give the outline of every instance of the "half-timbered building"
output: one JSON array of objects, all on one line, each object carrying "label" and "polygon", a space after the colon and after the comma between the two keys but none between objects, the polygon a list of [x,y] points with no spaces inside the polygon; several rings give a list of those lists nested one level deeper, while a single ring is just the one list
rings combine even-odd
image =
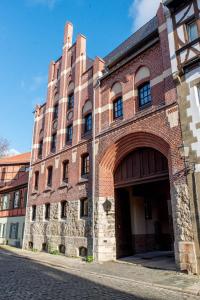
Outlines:
[{"label": "half-timbered building", "polygon": [[1,158],[0,161],[0,244],[7,244],[12,246],[21,247],[23,238],[25,218],[26,206],[27,200],[28,178],[30,162],[30,153],[25,153],[14,156]]},{"label": "half-timbered building", "polygon": [[[181,147],[182,155],[185,162],[185,166],[189,190],[190,202],[190,207],[192,216],[193,224],[195,247],[196,254],[199,261],[200,255],[200,251],[199,247],[200,243],[200,223],[199,219],[200,213],[200,17],[200,0],[185,0],[177,1],[167,0],[163,2],[166,7],[165,12],[167,22],[167,26],[172,72],[175,84],[177,88],[179,109],[182,133],[183,140],[183,144]],[[184,260],[187,260],[186,255]]]}]

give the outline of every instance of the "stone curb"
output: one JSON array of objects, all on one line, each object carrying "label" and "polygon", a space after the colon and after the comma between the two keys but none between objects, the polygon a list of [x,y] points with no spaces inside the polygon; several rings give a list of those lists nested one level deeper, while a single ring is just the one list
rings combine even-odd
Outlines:
[{"label": "stone curb", "polygon": [[[85,270],[84,269],[84,273],[87,274],[94,275],[100,277],[112,278],[113,279],[126,281],[138,284],[149,287],[153,287],[165,289],[189,295],[200,296],[200,289],[193,291],[190,290],[177,287],[164,285],[155,283],[151,283],[142,281],[138,281],[133,279],[126,278],[102,273],[98,273]],[[18,258],[23,258],[29,260],[30,260],[41,263],[41,264],[45,265],[59,268],[78,272],[82,272],[82,270],[77,268],[74,268],[69,266],[65,266],[54,263],[52,263],[48,261],[35,258],[25,255],[12,252],[12,255]]]}]

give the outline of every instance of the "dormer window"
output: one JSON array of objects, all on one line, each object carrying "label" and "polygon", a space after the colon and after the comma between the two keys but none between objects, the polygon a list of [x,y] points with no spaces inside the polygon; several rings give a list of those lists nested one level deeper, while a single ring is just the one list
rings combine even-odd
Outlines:
[{"label": "dormer window", "polygon": [[198,32],[197,25],[196,21],[194,21],[192,22],[187,24],[188,41],[189,42],[191,42],[198,38]]}]

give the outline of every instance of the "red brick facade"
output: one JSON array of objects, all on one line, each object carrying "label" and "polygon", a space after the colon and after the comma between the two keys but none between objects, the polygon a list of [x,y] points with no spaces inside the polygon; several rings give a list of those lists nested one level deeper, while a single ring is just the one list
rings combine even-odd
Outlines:
[{"label": "red brick facade", "polygon": [[[179,209],[179,194],[185,187],[184,165],[179,153],[178,147],[182,144],[179,120],[176,88],[172,77],[167,33],[162,4],[155,18],[147,24],[128,40],[103,59],[96,57],[94,61],[86,57],[86,38],[80,34],[72,46],[72,25],[68,22],[65,28],[63,54],[59,60],[50,64],[47,100],[43,106],[36,108],[32,156],[32,168],[29,186],[29,196],[24,247],[32,246],[41,250],[43,245],[55,248],[61,245],[65,246],[66,255],[78,256],[81,247],[87,248],[89,254],[94,256],[99,260],[116,259],[115,208],[114,172],[123,158],[135,149],[147,147],[160,151],[168,160],[171,196],[174,223],[176,260],[179,265],[180,259],[179,242],[192,242],[192,236],[190,230],[186,230],[182,220],[177,224]],[[151,102],[143,108],[139,106],[139,88],[146,82],[150,82],[151,90]],[[122,97],[123,115],[119,118],[113,120],[113,101]],[[88,176],[81,176],[82,162],[82,156],[88,152],[90,157],[90,171]],[[84,117],[92,111],[93,117],[93,131],[84,135]],[[88,198],[88,218],[80,218],[80,200],[84,198]],[[68,183],[63,183],[62,176],[62,161],[69,161]],[[63,200],[67,201],[67,220],[60,220],[60,204]],[[66,142],[66,128],[73,123],[73,137],[71,142]],[[53,167],[52,186],[47,187],[47,174],[49,165]],[[44,220],[45,203],[51,203],[50,220]],[[103,208],[106,201],[110,202],[112,214],[107,214]],[[69,98],[74,93],[74,105],[73,109],[67,107]],[[56,148],[55,152],[51,152],[52,138],[56,133]],[[35,172],[39,172],[39,186],[35,190]],[[36,205],[36,219],[32,220],[32,205]],[[38,157],[38,151],[43,140],[42,157]],[[187,227],[190,228],[190,216],[187,214]],[[55,119],[55,107],[58,103],[58,115]]]}]

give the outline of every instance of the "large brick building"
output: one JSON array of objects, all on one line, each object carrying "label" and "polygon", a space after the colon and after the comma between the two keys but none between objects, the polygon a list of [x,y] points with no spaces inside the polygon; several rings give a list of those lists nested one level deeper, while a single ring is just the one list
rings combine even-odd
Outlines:
[{"label": "large brick building", "polygon": [[23,238],[25,218],[26,206],[27,199],[28,179],[29,170],[30,162],[30,152],[10,157],[5,157],[0,159],[0,244],[8,244],[14,246],[21,247]]},{"label": "large brick building", "polygon": [[73,27],[71,23],[66,23],[62,56],[56,61],[50,62],[47,99],[45,104],[36,108],[29,189],[29,194],[24,241],[24,248],[32,247],[40,250],[55,249],[70,256],[79,256],[92,255],[99,261],[111,260],[136,253],[158,250],[174,250],[177,265],[183,270],[197,271],[196,253],[184,161],[179,148],[182,144],[182,137],[177,99],[176,87],[172,74],[166,22],[162,5],[160,5],[156,16],[103,59],[96,57],[93,61],[86,55],[86,38],[80,34],[72,44]]}]

